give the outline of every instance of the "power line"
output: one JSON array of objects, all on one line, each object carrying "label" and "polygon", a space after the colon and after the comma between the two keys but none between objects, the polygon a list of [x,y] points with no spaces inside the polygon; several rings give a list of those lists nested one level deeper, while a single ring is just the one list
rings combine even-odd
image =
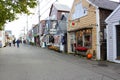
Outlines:
[{"label": "power line", "polygon": [[[51,7],[51,6],[47,8],[41,15],[42,16],[46,11],[47,13],[47,9],[48,11]],[[57,1],[57,0],[52,3],[52,4]]]},{"label": "power line", "polygon": [[41,10],[45,8],[48,4],[49,3],[52,1],[50,0],[44,5],[45,6],[41,8]]}]

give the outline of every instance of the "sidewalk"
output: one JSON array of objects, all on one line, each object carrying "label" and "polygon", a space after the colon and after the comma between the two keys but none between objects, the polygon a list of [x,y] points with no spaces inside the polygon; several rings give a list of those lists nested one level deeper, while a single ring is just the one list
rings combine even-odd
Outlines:
[{"label": "sidewalk", "polygon": [[[59,58],[61,60],[63,60],[69,63],[69,62],[76,65],[88,70],[89,70],[98,74],[102,75],[102,77],[107,77],[111,79],[109,80],[120,80],[120,64],[106,61],[99,61],[86,59],[86,57],[75,56],[72,54],[61,53],[51,50],[44,48],[42,48],[40,49],[47,50],[51,53],[56,55],[58,59]],[[32,46],[30,47],[34,47],[36,46]],[[37,47],[35,48],[39,48],[41,47]]]},{"label": "sidewalk", "polygon": [[[61,59],[64,58],[69,59],[67,60],[71,61],[71,63],[79,65],[81,67],[82,65],[82,67],[95,72],[100,74],[104,76],[102,77],[106,76],[114,80],[120,80],[120,64],[119,63],[115,63],[107,61],[102,61],[92,60],[86,59],[86,57],[75,56],[72,54],[61,53],[54,51],[50,50],[50,51],[55,52],[55,54],[59,55]],[[45,49],[47,48],[42,48]],[[46,49],[48,50],[50,49]]]},{"label": "sidewalk", "polygon": [[89,70],[93,71],[102,75],[104,76],[102,77],[106,76],[114,80],[120,80],[120,64],[119,63],[115,63],[107,61],[103,61],[91,60],[85,58],[87,57],[82,57],[76,56],[74,57],[79,58],[77,62],[79,63],[79,65]]},{"label": "sidewalk", "polygon": [[115,63],[107,61],[100,61],[94,60],[90,60],[85,57],[75,56],[72,54],[68,54],[64,53],[54,52],[57,53],[59,55],[61,55],[61,60],[62,58],[63,57],[68,58],[69,61],[71,61],[71,63],[79,65],[79,66],[92,71],[101,75],[104,77],[108,77],[109,78],[112,80],[120,80],[120,64],[119,63]]}]

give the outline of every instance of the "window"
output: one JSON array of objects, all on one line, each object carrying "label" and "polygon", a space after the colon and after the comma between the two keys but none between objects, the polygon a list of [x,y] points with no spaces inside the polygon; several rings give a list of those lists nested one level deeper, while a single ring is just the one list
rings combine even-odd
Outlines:
[{"label": "window", "polygon": [[90,48],[91,46],[91,35],[89,34],[85,34],[84,37],[84,46]]},{"label": "window", "polygon": [[92,44],[92,35],[91,30],[82,30],[77,32],[76,32],[77,46],[83,46],[89,48],[91,48]]}]

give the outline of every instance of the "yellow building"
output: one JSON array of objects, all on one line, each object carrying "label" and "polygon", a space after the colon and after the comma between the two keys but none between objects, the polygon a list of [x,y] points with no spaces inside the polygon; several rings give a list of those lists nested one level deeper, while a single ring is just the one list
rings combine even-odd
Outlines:
[{"label": "yellow building", "polygon": [[78,46],[82,46],[88,48],[88,52],[92,53],[95,59],[102,60],[106,60],[107,53],[106,50],[106,23],[105,25],[104,21],[109,15],[118,5],[119,4],[108,0],[100,0],[102,1],[96,0],[74,0],[72,8],[69,16],[67,34],[68,32],[68,53],[75,53],[75,45]]}]

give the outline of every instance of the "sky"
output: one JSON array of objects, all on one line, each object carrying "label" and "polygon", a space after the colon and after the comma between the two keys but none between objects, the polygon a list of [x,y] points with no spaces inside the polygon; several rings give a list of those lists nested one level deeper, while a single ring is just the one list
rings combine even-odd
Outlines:
[{"label": "sky", "polygon": [[[39,19],[38,18],[38,13],[39,15],[38,11],[38,7],[37,7],[33,9],[31,9],[31,13],[32,12],[35,14],[33,15],[28,16],[24,14],[25,15],[18,15],[19,17],[19,19],[8,23],[6,24],[5,25],[5,30],[11,30],[13,35],[15,35],[16,38],[18,38],[20,34],[23,34],[24,32],[24,28],[25,30],[25,34],[27,31],[27,27],[28,25],[28,29],[29,31],[32,27],[32,25],[37,24],[38,24]],[[48,18],[49,10],[50,6],[51,8],[51,4],[55,2],[56,0],[40,0],[40,8],[39,6],[40,10],[40,15],[41,15],[40,19],[42,20],[46,18],[47,16]],[[57,0],[58,2],[62,4],[64,4],[71,8],[74,0],[68,0],[70,1],[66,0],[68,1],[62,0]],[[120,1],[118,0],[112,0],[115,1]]]},{"label": "sky", "polygon": [[[25,15],[18,15],[19,17],[19,19],[8,23],[6,24],[5,25],[5,30],[11,30],[13,35],[16,35],[14,36],[18,38],[21,33],[23,34],[24,32],[24,28],[25,30],[25,34],[27,31],[27,27],[28,25],[28,30],[32,28],[32,25],[37,24],[38,24],[39,19],[38,18],[38,13],[39,15],[38,10],[38,5],[36,8],[32,9],[31,10],[32,13],[33,11],[34,15],[31,15],[27,17],[27,15],[23,14]],[[40,10],[40,15],[41,15],[40,19],[42,20],[46,18],[47,16],[48,18],[49,8],[52,6],[50,5],[56,1],[56,0],[40,0],[40,8],[39,6]],[[64,4],[71,8],[73,1],[74,0],[69,0],[69,2],[67,1],[66,3],[65,0],[57,0],[58,2],[62,4]]]}]

